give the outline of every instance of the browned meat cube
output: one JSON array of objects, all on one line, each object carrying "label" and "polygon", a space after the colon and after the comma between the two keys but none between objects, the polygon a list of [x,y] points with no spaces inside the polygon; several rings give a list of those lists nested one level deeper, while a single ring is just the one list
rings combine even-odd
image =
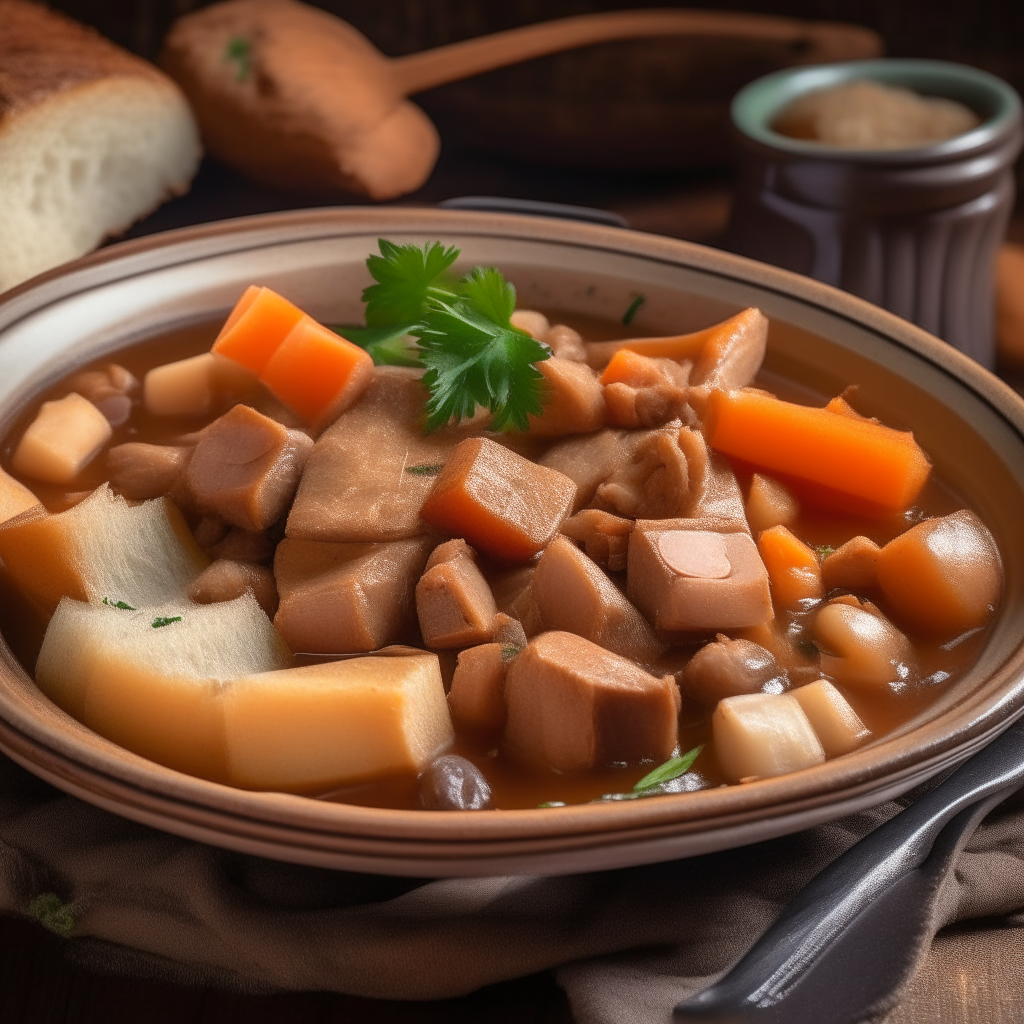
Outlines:
[{"label": "browned meat cube", "polygon": [[590,504],[599,486],[621,466],[631,460],[637,448],[647,432],[605,429],[594,434],[578,437],[572,437],[555,444],[538,460],[541,465],[557,470],[572,479],[578,485],[573,507],[574,512]]},{"label": "browned meat cube", "polygon": [[605,404],[601,385],[595,372],[584,363],[554,357],[536,364],[545,379],[544,406],[541,416],[529,416],[531,434],[544,437],[589,433],[604,427]]},{"label": "browned meat cube", "polygon": [[487,740],[498,739],[505,724],[505,699],[504,692],[507,662],[503,655],[503,646],[499,643],[487,643],[460,651],[448,697],[450,711],[457,727],[464,728]]},{"label": "browned meat cube", "polygon": [[622,516],[633,518],[667,518],[685,515],[690,507],[692,489],[687,458],[677,442],[679,431],[677,426],[645,432],[637,444],[630,459],[622,463],[597,488],[594,501],[596,505]]},{"label": "browned meat cube", "polygon": [[309,457],[287,526],[288,538],[330,541],[384,541],[419,536],[426,531],[419,512],[441,469],[455,445],[467,436],[470,427],[446,427],[424,434],[426,392],[415,369],[388,366],[375,368],[372,380],[358,402],[321,435]]},{"label": "browned meat cube", "polygon": [[569,632],[547,632],[534,639],[509,668],[505,688],[507,715],[504,742],[510,751],[524,760],[565,772],[616,763],[661,762],[670,757],[677,741],[677,716],[680,704],[679,690],[670,676],[656,677],[629,661]]},{"label": "browned meat cube", "polygon": [[821,573],[823,588],[828,591],[838,587],[859,593],[875,589],[878,585],[877,564],[882,550],[876,543],[864,536],[856,536],[842,545],[821,561]]},{"label": "browned meat cube", "polygon": [[134,500],[144,500],[171,494],[175,489],[192,452],[192,446],[159,445],[136,442],[129,442],[112,447],[106,455],[106,468],[111,487],[127,499]]},{"label": "browned meat cube", "polygon": [[533,581],[533,591],[545,628],[575,633],[613,652],[640,662],[653,662],[667,647],[659,640],[645,619],[598,566],[566,538],[559,536],[551,543],[540,558]]},{"label": "browned meat cube", "polygon": [[498,608],[503,613],[519,622],[527,637],[531,637],[543,631],[543,625],[533,592],[533,579],[536,569],[536,565],[528,565],[491,574],[489,582]]},{"label": "browned meat cube", "polygon": [[691,415],[687,399],[691,363],[665,358],[652,358],[626,350],[618,352],[601,376],[609,424],[630,428],[651,428]]},{"label": "browned meat cube", "polygon": [[274,553],[275,542],[267,531],[254,533],[233,526],[216,542],[204,549],[211,558],[251,563],[264,563],[270,560]]},{"label": "browned meat cube", "polygon": [[678,432],[677,442],[685,455],[688,468],[690,485],[689,503],[685,515],[690,518],[719,517],[733,520],[742,525],[743,530],[749,532],[743,496],[734,472],[728,462],[720,455],[709,450],[705,439],[699,431],[685,428]]},{"label": "browned meat cube", "polygon": [[421,537],[381,544],[333,543],[286,539],[279,544],[275,555],[274,570],[281,602],[273,623],[293,652],[346,653],[368,652],[403,639],[414,623],[414,588],[427,560],[432,541]]},{"label": "browned meat cube", "polygon": [[581,336],[575,329],[563,324],[554,324],[539,339],[551,348],[556,358],[578,362],[586,362],[586,346]]},{"label": "browned meat cube", "polygon": [[722,630],[760,625],[770,620],[773,614],[767,573],[753,540],[744,532],[719,533],[702,527],[701,522],[639,520],[630,537],[627,576],[627,595],[658,629],[686,631],[701,630]]},{"label": "browned meat cube", "polygon": [[634,522],[597,509],[585,509],[563,522],[561,530],[562,534],[582,543],[587,556],[603,568],[613,572],[626,570],[629,535]]},{"label": "browned meat cube", "polygon": [[294,495],[308,454],[313,443],[306,433],[289,429],[244,405],[237,405],[203,431],[185,470],[185,483],[199,512],[216,516],[233,525],[252,532],[265,530],[285,513]]},{"label": "browned meat cube", "polygon": [[278,595],[273,573],[265,567],[226,559],[217,559],[197,577],[188,590],[189,599],[200,604],[220,603],[241,597],[246,591],[251,591],[259,604],[271,619],[278,608]]},{"label": "browned meat cube", "polygon": [[415,594],[416,608],[425,645],[432,648],[458,648],[491,640],[494,634],[497,609],[488,584],[476,564],[474,552],[463,540],[457,539],[441,545],[431,553],[424,573],[417,584]]},{"label": "browned meat cube", "polygon": [[528,560],[547,545],[571,510],[576,491],[573,481],[559,472],[539,465],[486,438],[465,439],[452,451],[421,511],[423,519],[444,533],[463,537],[481,551],[496,558],[512,562]]}]

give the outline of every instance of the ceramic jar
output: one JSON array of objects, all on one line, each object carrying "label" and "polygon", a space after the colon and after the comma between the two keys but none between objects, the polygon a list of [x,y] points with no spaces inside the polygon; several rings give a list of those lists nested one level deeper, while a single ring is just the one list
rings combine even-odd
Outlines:
[{"label": "ceramic jar", "polygon": [[[736,95],[731,109],[740,156],[738,190],[725,245],[733,251],[808,275],[847,290],[922,326],[988,367],[995,361],[993,256],[1003,238],[1014,203],[1013,163],[1024,140],[1020,98],[1008,84],[990,74],[963,65],[921,60],[875,60],[784,70],[757,80]],[[982,123],[967,133],[928,146],[896,150],[851,150],[788,137],[771,130],[778,113],[797,96],[853,80],[870,79],[960,101],[978,113]]]}]

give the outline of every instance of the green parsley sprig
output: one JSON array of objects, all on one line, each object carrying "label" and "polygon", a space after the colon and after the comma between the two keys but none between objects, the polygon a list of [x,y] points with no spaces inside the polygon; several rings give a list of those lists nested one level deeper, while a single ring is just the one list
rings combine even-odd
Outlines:
[{"label": "green parsley sprig", "polygon": [[542,376],[534,364],[550,357],[550,349],[510,323],[516,300],[515,288],[494,268],[477,267],[459,281],[450,271],[461,250],[434,242],[421,247],[378,239],[380,254],[368,257],[367,268],[376,283],[363,290],[366,325],[336,328],[344,337],[369,351],[376,364],[419,366],[427,369],[422,380],[428,391],[427,430],[433,430],[451,421],[472,417],[478,405],[491,410],[492,429],[529,428],[528,415],[541,413],[543,407]]}]

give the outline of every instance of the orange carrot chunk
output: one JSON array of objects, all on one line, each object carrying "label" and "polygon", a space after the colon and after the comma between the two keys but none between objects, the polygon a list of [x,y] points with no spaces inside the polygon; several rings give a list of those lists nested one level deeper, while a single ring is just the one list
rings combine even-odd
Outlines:
[{"label": "orange carrot chunk", "polygon": [[861,508],[883,515],[907,509],[917,497],[928,478],[932,466],[910,432],[901,432],[875,422],[838,415],[824,408],[802,406],[779,400],[760,391],[713,391],[708,404],[707,435],[712,447],[729,456],[856,500]]},{"label": "orange carrot chunk", "polygon": [[779,525],[761,532],[756,544],[768,574],[773,604],[776,611],[797,611],[804,607],[803,602],[821,599],[823,591],[820,567],[816,553],[784,526]]},{"label": "orange carrot chunk", "polygon": [[459,443],[452,451],[421,511],[424,520],[447,534],[465,539],[470,545],[494,557],[510,561],[525,561],[544,548],[555,535],[572,508],[576,493],[576,484],[560,472],[539,465],[486,438],[471,438]]},{"label": "orange carrot chunk", "polygon": [[270,358],[260,376],[261,382],[279,399],[307,423],[317,428],[325,426],[353,404],[368,384],[373,370],[373,360],[367,352],[309,317],[304,317],[290,331]]},{"label": "orange carrot chunk", "polygon": [[243,294],[225,323],[212,348],[214,352],[231,359],[257,374],[261,373],[285,337],[306,314],[293,304],[269,288],[250,286]]}]

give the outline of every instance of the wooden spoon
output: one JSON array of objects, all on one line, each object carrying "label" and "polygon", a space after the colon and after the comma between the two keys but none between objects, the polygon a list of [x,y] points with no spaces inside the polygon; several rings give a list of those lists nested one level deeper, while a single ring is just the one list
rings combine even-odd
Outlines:
[{"label": "wooden spoon", "polygon": [[502,32],[400,58],[387,58],[353,27],[326,12],[292,0],[228,0],[178,19],[167,38],[161,62],[191,100],[209,152],[259,181],[277,187],[322,191],[342,189],[377,199],[388,199],[419,189],[431,172],[441,144],[432,122],[406,98],[420,91],[529,59],[587,45],[630,38],[696,35],[780,41],[792,45],[802,64],[877,56],[882,51],[878,35],[861,27],[757,15],[672,9],[602,13],[566,18]]}]

